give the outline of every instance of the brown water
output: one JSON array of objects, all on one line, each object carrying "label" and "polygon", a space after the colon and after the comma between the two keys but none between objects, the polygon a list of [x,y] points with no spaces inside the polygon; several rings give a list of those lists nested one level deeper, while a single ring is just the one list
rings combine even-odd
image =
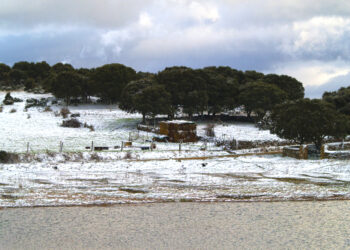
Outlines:
[{"label": "brown water", "polygon": [[0,209],[0,249],[7,249],[177,249],[302,249],[350,249],[350,201],[328,201],[326,202],[285,202],[209,203],[174,203],[131,205],[121,205],[106,207],[65,207]]}]

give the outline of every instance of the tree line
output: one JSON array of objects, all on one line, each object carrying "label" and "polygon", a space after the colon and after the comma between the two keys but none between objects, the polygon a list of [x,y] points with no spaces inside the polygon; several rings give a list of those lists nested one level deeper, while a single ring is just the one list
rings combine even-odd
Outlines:
[{"label": "tree line", "polygon": [[45,62],[18,62],[11,67],[5,64],[0,64],[0,88],[23,88],[28,91],[38,88],[51,93],[58,98],[62,98],[68,104],[77,99],[83,102],[88,102],[91,96],[98,96],[103,103],[118,103],[120,108],[130,113],[137,112],[143,114],[143,121],[147,116],[153,118],[158,115],[167,115],[172,119],[179,111],[191,118],[195,115],[207,114],[213,116],[222,112],[232,110],[238,107],[243,107],[248,117],[253,114],[256,121],[266,121],[267,128],[281,137],[301,143],[313,142],[319,147],[327,135],[342,138],[350,132],[349,126],[350,104],[350,87],[333,92],[325,92],[321,100],[314,100],[304,99],[304,89],[303,84],[294,78],[286,75],[266,74],[254,71],[242,71],[227,67],[207,67],[199,69],[194,69],[187,67],[169,67],[157,73],[137,72],[132,68],[121,64],[107,64],[100,67],[88,69],[84,68],[75,69],[72,65],[60,63],[51,66]]},{"label": "tree line", "polygon": [[255,71],[242,71],[226,67],[208,67],[200,69],[194,69],[186,67],[169,67],[155,74],[136,71],[130,67],[120,64],[109,64],[90,69],[83,68],[75,69],[72,65],[59,63],[51,66],[45,62],[32,63],[26,62],[19,62],[10,67],[4,64],[0,64],[0,85],[14,88],[23,87],[29,91],[36,88],[40,88],[51,93],[58,98],[63,98],[68,105],[75,98],[86,102],[92,96],[97,96],[105,103],[118,103],[121,108],[129,112],[138,112],[146,116],[154,117],[160,114],[164,114],[173,117],[180,111],[190,117],[206,113],[214,116],[221,112],[233,109],[243,105],[249,117],[253,113],[261,118],[275,105],[287,100],[295,100],[304,97],[304,89],[302,83],[289,76],[270,74],[266,75]]}]

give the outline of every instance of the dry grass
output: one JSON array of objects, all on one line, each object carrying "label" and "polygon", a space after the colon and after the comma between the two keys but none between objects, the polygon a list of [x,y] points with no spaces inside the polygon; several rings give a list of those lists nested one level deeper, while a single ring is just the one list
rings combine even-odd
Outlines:
[{"label": "dry grass", "polygon": [[80,128],[82,124],[80,121],[74,118],[69,120],[64,120],[61,125],[63,127],[76,128]]},{"label": "dry grass", "polygon": [[44,110],[44,112],[52,112],[52,110],[50,106],[46,106]]},{"label": "dry grass", "polygon": [[16,113],[18,111],[16,109],[12,109],[11,108],[10,113]]},{"label": "dry grass", "polygon": [[70,113],[71,113],[69,109],[65,107],[60,110],[60,114],[63,118],[67,118]]},{"label": "dry grass", "polygon": [[133,159],[133,157],[130,151],[126,152],[126,153],[123,158],[124,159]]},{"label": "dry grass", "polygon": [[90,156],[90,160],[92,160],[97,161],[97,162],[102,160],[100,156],[96,153],[92,153]]},{"label": "dry grass", "polygon": [[90,125],[85,122],[83,126],[85,127],[83,128],[89,128],[91,132],[95,131],[94,126],[92,125]]}]

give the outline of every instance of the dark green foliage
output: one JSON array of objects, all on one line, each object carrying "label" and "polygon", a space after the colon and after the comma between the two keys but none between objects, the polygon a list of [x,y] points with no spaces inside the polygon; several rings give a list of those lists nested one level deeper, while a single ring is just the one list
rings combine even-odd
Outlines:
[{"label": "dark green foliage", "polygon": [[3,103],[5,105],[10,105],[14,104],[14,98],[10,95],[12,94],[8,92],[5,96]]},{"label": "dark green foliage", "polygon": [[304,98],[304,89],[303,84],[295,79],[295,78],[285,75],[268,74],[263,77],[262,80],[264,82],[275,85],[286,93],[289,100],[295,100],[299,99]]},{"label": "dark green foliage", "polygon": [[323,141],[326,136],[333,136],[340,138],[348,134],[349,130],[349,120],[344,116],[337,112],[332,105],[320,100],[301,99],[299,100],[286,103],[276,106],[271,115],[271,132],[276,134],[282,138],[293,140],[301,144],[313,142],[317,148],[321,147]]},{"label": "dark green foliage", "polygon": [[11,80],[11,84],[13,85],[17,85],[24,84],[24,82],[27,77],[27,76],[24,71],[17,69],[12,69],[9,73],[9,77]]},{"label": "dark green foliage", "polygon": [[232,110],[238,104],[239,84],[239,79],[236,74],[236,72],[234,72],[227,67],[208,67],[203,69],[203,77],[206,81],[207,85],[208,99],[208,112],[214,114],[227,110]]},{"label": "dark green foliage", "polygon": [[51,90],[52,92],[56,97],[65,99],[66,103],[69,105],[72,97],[77,97],[81,96],[84,79],[81,75],[74,71],[64,71],[57,74],[57,75],[52,78],[51,86]]},{"label": "dark green foliage", "polygon": [[339,91],[329,92],[325,92],[323,95],[323,100],[334,105],[337,110],[342,113],[346,115],[350,115],[350,87],[345,88],[343,87],[338,90]]},{"label": "dark green foliage", "polygon": [[48,102],[49,101],[45,98],[38,99],[32,98],[28,99],[26,101],[25,109],[28,109],[32,107],[46,107]]},{"label": "dark green foliage", "polygon": [[107,102],[114,103],[120,101],[120,97],[123,90],[128,83],[133,80],[137,79],[137,75],[135,70],[129,67],[127,67],[121,64],[108,64],[95,69],[91,75],[91,83],[93,87],[94,92],[100,97]]},{"label": "dark green foliage", "polygon": [[260,80],[264,77],[264,74],[259,72],[253,71],[245,71],[244,74],[244,83],[254,82]]},{"label": "dark green foliage", "polygon": [[62,124],[60,125],[63,127],[76,128],[80,128],[82,125],[82,123],[78,120],[74,118],[73,118],[69,120],[63,120]]},{"label": "dark green foliage", "polygon": [[196,113],[201,113],[206,109],[208,101],[208,97],[207,86],[206,82],[202,75],[202,72],[198,71],[185,67],[174,67],[170,68],[167,68],[161,72],[158,73],[157,78],[159,84],[164,85],[167,92],[171,94],[171,117],[175,114],[179,108],[183,108],[183,111],[191,117]]},{"label": "dark green foliage", "polygon": [[11,153],[4,151],[0,151],[0,163],[17,163],[19,160],[19,158],[17,154]]},{"label": "dark green foliage", "polygon": [[147,114],[153,118],[159,114],[170,114],[170,94],[165,90],[164,86],[158,84],[154,78],[155,77],[151,77],[130,82],[125,88],[122,94],[121,99],[120,108],[127,111],[131,113],[138,112],[143,115],[143,123]]},{"label": "dark green foliage", "polygon": [[[138,72],[131,68],[117,63],[104,65],[95,69],[88,69],[84,68],[76,69],[70,64],[57,63],[51,67],[45,61],[41,62],[16,62],[12,68],[4,64],[0,64],[0,87],[4,90],[23,89],[37,93],[50,92],[56,97],[64,99],[67,104],[89,102],[92,96],[100,97],[100,101],[104,103],[116,103],[121,102],[121,107],[129,112],[140,112],[144,115],[154,116],[158,114],[168,114],[170,118],[175,116],[179,110],[191,117],[195,115],[202,115],[206,112],[212,115],[231,110],[244,104],[248,113],[255,112],[260,120],[275,104],[297,99],[304,97],[304,89],[301,83],[289,76],[281,76],[272,74],[268,75],[254,71],[248,71],[244,72],[227,67],[208,67],[196,70],[186,67],[169,67],[158,73]],[[350,105],[348,99],[340,100],[334,100],[330,100],[345,114],[350,113]],[[151,100],[148,96],[152,97],[155,101]]]},{"label": "dark green foliage", "polygon": [[0,82],[6,81],[8,79],[8,75],[11,70],[11,66],[10,68],[8,65],[1,63],[0,64]]},{"label": "dark green foliage", "polygon": [[246,111],[249,117],[252,111],[257,115],[259,120],[263,118],[267,112],[272,110],[275,105],[282,103],[286,100],[286,93],[276,86],[262,82],[252,82],[245,85],[241,92],[239,96],[239,103],[244,105]]},{"label": "dark green foliage", "polygon": [[53,65],[51,69],[52,72],[56,74],[67,71],[74,71],[74,70],[73,66],[69,64],[58,63],[54,65]]}]

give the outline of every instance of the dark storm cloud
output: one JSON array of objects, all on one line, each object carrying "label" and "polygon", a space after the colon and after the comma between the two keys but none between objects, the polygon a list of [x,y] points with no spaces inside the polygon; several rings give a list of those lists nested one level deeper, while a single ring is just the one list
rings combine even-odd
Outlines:
[{"label": "dark storm cloud", "polygon": [[92,0],[60,1],[34,0],[3,0],[0,4],[0,60],[9,64],[22,60],[46,60],[51,63],[66,61],[77,67],[92,67],[111,62],[120,62],[144,71],[158,71],[167,66],[182,65],[193,67],[201,67],[211,65],[226,65],[243,70],[253,69],[265,72],[289,73],[308,85],[320,85],[342,75],[349,73],[350,49],[350,2],[341,0],[276,1],[272,0],[221,0],[217,1],[205,0],[201,1],[181,0],[117,0],[113,1],[109,0],[96,1]]}]

